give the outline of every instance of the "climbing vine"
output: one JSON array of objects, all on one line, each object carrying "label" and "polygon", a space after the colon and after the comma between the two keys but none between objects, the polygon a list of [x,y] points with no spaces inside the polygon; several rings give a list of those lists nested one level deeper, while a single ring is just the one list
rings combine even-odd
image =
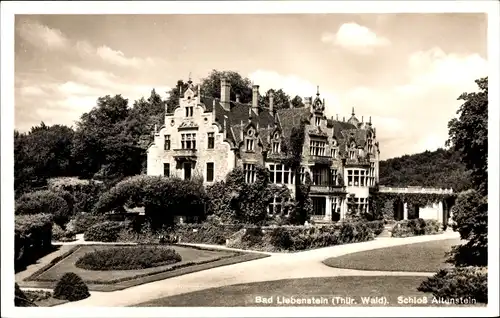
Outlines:
[{"label": "climbing vine", "polygon": [[416,206],[422,207],[434,202],[443,201],[450,207],[453,203],[456,197],[456,194],[421,193],[388,193],[375,191],[370,193],[369,204],[371,211],[375,211],[375,214],[380,217],[386,219],[394,219],[394,202],[400,201],[407,204],[408,210],[411,214]]}]

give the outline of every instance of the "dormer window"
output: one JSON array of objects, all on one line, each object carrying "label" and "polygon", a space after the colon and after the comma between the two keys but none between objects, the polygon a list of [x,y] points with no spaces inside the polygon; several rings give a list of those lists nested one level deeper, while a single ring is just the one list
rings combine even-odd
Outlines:
[{"label": "dormer window", "polygon": [[195,107],[191,106],[187,106],[189,107],[186,107],[186,117],[192,117],[193,115],[193,108]]},{"label": "dormer window", "polygon": [[316,126],[320,126],[321,122],[321,117],[317,116],[315,118],[315,124]]},{"label": "dormer window", "polygon": [[276,132],[274,135],[272,143],[272,153],[274,153],[276,154],[280,152],[280,138],[279,133]]},{"label": "dormer window", "polygon": [[254,139],[250,138],[247,138],[246,141],[246,151],[254,151]]}]

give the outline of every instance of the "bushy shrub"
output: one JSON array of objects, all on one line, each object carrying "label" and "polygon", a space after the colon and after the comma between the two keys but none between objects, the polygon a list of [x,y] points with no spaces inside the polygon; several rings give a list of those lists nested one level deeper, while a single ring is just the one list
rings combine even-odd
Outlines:
[{"label": "bushy shrub", "polygon": [[87,285],[84,282],[78,275],[72,272],[68,272],[70,273],[65,273],[57,283],[55,287],[53,298],[71,301],[76,301],[84,299],[89,297],[90,295]]},{"label": "bushy shrub", "polygon": [[475,190],[470,190],[459,195],[452,209],[453,215],[453,230],[458,231],[462,239],[468,241],[465,245],[456,247],[452,250],[451,257],[449,261],[454,263],[457,266],[487,266],[488,262],[488,203],[487,196],[483,196]]},{"label": "bushy shrub", "polygon": [[64,234],[66,234],[65,231],[59,226],[60,225],[54,224],[52,228],[52,241],[58,241],[67,235]]},{"label": "bushy shrub", "polygon": [[198,180],[182,180],[178,178],[171,178],[160,176],[152,176],[138,175],[119,182],[108,191],[102,194],[94,209],[95,212],[100,213],[111,211],[123,212],[123,207],[144,207],[146,216],[150,221],[153,227],[161,228],[165,225],[172,225],[176,216],[203,216],[204,212],[204,205],[206,202],[206,193],[202,182]]},{"label": "bushy shrub", "polygon": [[365,223],[367,227],[369,227],[373,232],[375,236],[376,236],[380,235],[383,231],[385,226],[385,224],[384,220],[376,220],[374,221],[370,221]]},{"label": "bushy shrub", "polygon": [[47,190],[42,190],[24,194],[16,200],[15,214],[18,215],[37,214],[41,213],[53,215],[54,221],[61,226],[64,226],[72,213],[71,207],[68,204],[64,197],[55,192]]},{"label": "bushy shrub", "polygon": [[15,288],[14,303],[16,307],[36,307],[36,305],[28,298],[26,294],[22,291],[17,283],[15,283]]},{"label": "bushy shrub", "polygon": [[93,180],[84,180],[72,177],[64,177],[60,178],[48,179],[48,189],[54,191],[67,191],[72,195],[74,202],[74,213],[92,211],[96,202],[98,201],[100,195],[105,189],[104,183]]},{"label": "bushy shrub", "polygon": [[105,221],[101,223],[96,224],[87,229],[84,234],[84,240],[87,241],[114,242],[116,242],[121,231],[130,227],[130,222]]},{"label": "bushy shrub", "polygon": [[107,219],[105,215],[97,215],[90,213],[86,213],[78,213],[70,220],[66,226],[66,230],[71,233],[77,234],[84,233],[87,229],[96,224],[101,223],[106,221]]},{"label": "bushy shrub", "polygon": [[445,269],[441,269],[438,273],[422,282],[418,289],[420,292],[430,292],[436,297],[443,297],[444,299],[457,298],[469,298],[474,299],[479,303],[488,303],[488,298],[487,267],[461,267]]},{"label": "bushy shrub", "polygon": [[425,235],[438,234],[442,232],[442,227],[441,223],[436,220],[425,220],[420,218],[418,219],[402,220],[397,222],[392,230],[392,237],[408,237],[412,236]]},{"label": "bushy shrub", "polygon": [[233,235],[228,241],[228,247],[245,248],[269,251],[296,251],[342,244],[372,240],[374,237],[373,230],[363,222],[353,223],[349,222],[319,226],[286,226],[264,227],[261,228],[253,227],[241,230]]},{"label": "bushy shrub", "polygon": [[141,269],[171,264],[179,262],[182,260],[181,256],[173,249],[156,246],[146,246],[140,245],[129,247],[115,247],[107,249],[99,250],[85,254],[83,257],[79,258],[75,264],[78,267],[90,270],[126,270]]},{"label": "bushy shrub", "polygon": [[16,268],[31,263],[51,250],[52,232],[52,215],[46,214],[37,214],[33,215],[15,215],[15,260]]}]

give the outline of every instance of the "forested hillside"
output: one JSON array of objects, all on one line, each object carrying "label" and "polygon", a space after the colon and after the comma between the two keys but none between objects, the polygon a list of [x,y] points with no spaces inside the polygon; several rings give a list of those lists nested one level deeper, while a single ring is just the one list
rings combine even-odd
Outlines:
[{"label": "forested hillside", "polygon": [[422,153],[411,155],[405,155],[401,157],[389,159],[385,161],[380,161],[380,170],[379,174],[380,180],[380,185],[391,186],[424,186],[428,187],[453,188],[454,191],[460,191],[470,187],[470,177],[464,165],[461,161],[459,153],[451,150],[439,149],[435,151],[426,151]]}]

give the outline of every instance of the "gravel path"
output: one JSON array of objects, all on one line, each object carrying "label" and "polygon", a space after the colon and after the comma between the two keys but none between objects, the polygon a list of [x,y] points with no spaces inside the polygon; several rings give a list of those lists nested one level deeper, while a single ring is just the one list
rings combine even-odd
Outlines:
[{"label": "gravel path", "polygon": [[160,298],[217,287],[236,284],[308,277],[363,276],[429,276],[433,273],[390,272],[380,271],[368,271],[332,268],[325,265],[321,262],[328,258],[372,249],[438,240],[442,240],[459,237],[458,233],[452,232],[446,232],[442,234],[412,237],[406,238],[378,238],[372,241],[335,246],[294,253],[275,253],[269,257],[257,260],[220,267],[145,284],[114,292],[93,292],[91,297],[81,301],[62,304],[61,307],[89,307],[100,306],[104,307],[129,306]]}]

